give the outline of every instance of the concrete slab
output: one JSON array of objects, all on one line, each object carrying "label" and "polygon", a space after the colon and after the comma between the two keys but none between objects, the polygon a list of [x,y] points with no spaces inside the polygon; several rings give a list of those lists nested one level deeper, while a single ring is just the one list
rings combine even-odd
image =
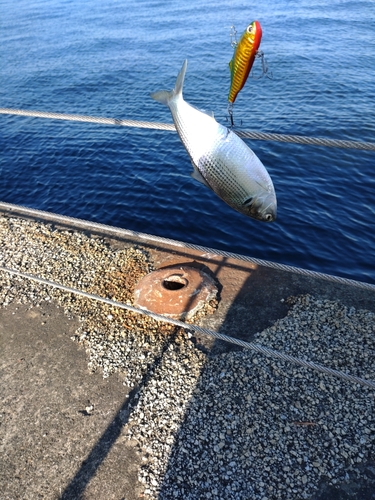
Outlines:
[{"label": "concrete slab", "polygon": [[71,337],[78,325],[78,320],[69,320],[63,312],[52,304],[33,309],[15,304],[0,310],[0,357],[1,437],[0,498],[5,500],[42,498],[71,500],[79,498],[96,499],[139,499],[139,484],[137,478],[139,459],[133,443],[123,437],[123,427],[127,420],[129,403],[132,396],[116,375],[104,379],[100,373],[90,374],[87,368],[87,359],[84,350],[71,341]]}]

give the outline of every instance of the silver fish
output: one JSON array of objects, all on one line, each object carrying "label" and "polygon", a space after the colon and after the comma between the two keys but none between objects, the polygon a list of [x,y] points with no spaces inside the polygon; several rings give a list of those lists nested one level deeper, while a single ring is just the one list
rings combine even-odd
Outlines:
[{"label": "silver fish", "polygon": [[170,109],[177,132],[192,161],[193,169],[192,177],[205,185],[215,192],[221,199],[238,212],[258,220],[270,222],[276,220],[277,205],[274,187],[268,172],[253,151],[231,130],[217,122],[213,116],[197,109],[186,102],[183,98],[182,91],[187,65],[185,61],[180,72],[177,77],[175,87],[172,91],[161,90],[150,95],[153,99],[167,105]]}]

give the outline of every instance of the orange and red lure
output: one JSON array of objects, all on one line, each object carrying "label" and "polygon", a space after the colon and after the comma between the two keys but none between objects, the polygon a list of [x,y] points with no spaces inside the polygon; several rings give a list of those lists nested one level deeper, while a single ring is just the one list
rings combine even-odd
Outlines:
[{"label": "orange and red lure", "polygon": [[228,98],[230,104],[234,103],[238,94],[245,84],[255,59],[260,45],[262,34],[262,30],[259,21],[255,21],[248,25],[239,42],[233,44],[235,49],[233,57],[229,64],[231,75],[231,83]]}]

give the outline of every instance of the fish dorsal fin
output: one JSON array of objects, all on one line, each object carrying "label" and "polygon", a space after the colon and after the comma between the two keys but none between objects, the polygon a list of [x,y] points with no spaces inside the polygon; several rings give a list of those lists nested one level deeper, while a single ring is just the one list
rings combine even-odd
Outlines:
[{"label": "fish dorsal fin", "polygon": [[192,162],[193,170],[192,174],[191,172],[191,177],[202,184],[211,189],[211,188],[198,169],[196,165]]},{"label": "fish dorsal fin", "polygon": [[182,95],[183,85],[187,67],[187,60],[185,60],[179,73],[177,77],[175,85],[174,90],[175,95]]}]

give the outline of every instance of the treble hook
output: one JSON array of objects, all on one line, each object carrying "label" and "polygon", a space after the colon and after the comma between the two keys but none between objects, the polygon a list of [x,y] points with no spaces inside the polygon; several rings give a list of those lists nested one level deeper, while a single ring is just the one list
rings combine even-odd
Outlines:
[{"label": "treble hook", "polygon": [[233,49],[238,45],[237,38],[237,31],[234,25],[233,24],[230,28],[230,38],[231,42],[230,42]]},{"label": "treble hook", "polygon": [[230,116],[231,127],[234,127],[233,110],[233,103],[231,102],[229,102],[227,110],[228,110],[229,118]]},{"label": "treble hook", "polygon": [[271,71],[270,73],[268,69],[268,64],[265,58],[264,53],[263,51],[258,50],[256,53],[256,58],[260,58],[261,59],[262,69],[260,76],[254,76],[254,74],[252,70],[251,75],[252,78],[257,80],[265,76],[270,79],[273,79],[273,75]]}]

